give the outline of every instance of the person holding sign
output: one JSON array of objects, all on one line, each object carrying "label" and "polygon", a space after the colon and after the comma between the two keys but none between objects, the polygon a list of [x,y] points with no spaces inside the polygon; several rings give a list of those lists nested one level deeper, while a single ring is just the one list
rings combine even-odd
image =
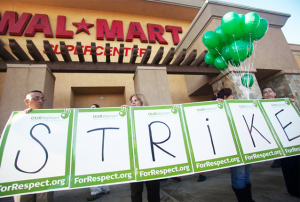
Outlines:
[{"label": "person holding sign", "polygon": [[[46,100],[43,93],[41,91],[37,90],[33,90],[28,93],[24,101],[28,108],[24,110],[25,113],[29,113],[31,111],[35,109],[42,109],[44,108],[44,104]],[[53,200],[53,198],[54,192],[44,192],[46,193],[32,194],[24,195],[20,195],[14,196],[14,202],[52,202]]]},{"label": "person holding sign", "polygon": [[[231,175],[232,187],[238,200],[238,202],[254,202],[253,198],[252,200],[251,187],[250,174],[251,168],[251,164],[241,166],[233,167],[230,168],[231,172]],[[214,96],[213,99],[216,99],[221,102],[224,100],[232,100],[235,98],[232,94],[232,90],[229,88],[222,88],[217,94],[217,96]]]},{"label": "person holding sign", "polygon": [[[149,202],[160,202],[160,181],[158,180],[151,180],[149,181],[145,181],[146,186],[147,190],[147,198]],[[134,202],[142,202],[142,195],[144,184],[143,182],[136,182],[130,184],[131,192],[131,201]],[[136,107],[141,106],[146,106],[148,105],[146,100],[143,94],[134,94],[130,96],[131,107],[132,106]],[[122,107],[130,107],[127,105],[122,105]]]},{"label": "person holding sign", "polygon": [[[299,198],[300,198],[300,155],[296,155],[298,156],[295,156],[283,158],[279,160],[275,160],[273,164],[277,161],[280,163],[286,186],[288,193]],[[268,86],[267,86],[262,89],[263,98],[266,99],[274,99],[276,98],[276,94],[273,88]]]},{"label": "person holding sign", "polygon": [[[276,97],[276,93],[272,87],[268,86],[264,87],[262,90],[262,94],[264,99],[275,99]],[[271,165],[271,168],[280,168],[281,166],[280,160],[278,159],[276,159],[276,161],[275,159]]]},{"label": "person holding sign", "polygon": [[[99,186],[95,187],[90,187],[90,190],[91,192],[87,199],[87,201],[92,201],[98,198],[100,196],[98,195],[105,194],[109,194],[110,192],[109,186]],[[90,108],[99,108],[101,107],[97,104],[92,104]]]}]

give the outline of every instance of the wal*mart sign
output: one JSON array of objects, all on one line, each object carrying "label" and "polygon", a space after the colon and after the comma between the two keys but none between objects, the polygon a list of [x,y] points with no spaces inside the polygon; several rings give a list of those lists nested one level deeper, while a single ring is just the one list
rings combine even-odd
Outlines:
[{"label": "wal*mart sign", "polygon": [[75,109],[55,110],[35,110],[27,114],[23,112],[13,112],[5,128],[1,138],[0,153],[0,197],[19,194],[42,192],[53,190],[58,190],[150,180],[214,170],[291,156],[300,155],[300,134],[298,129],[300,124],[300,113],[288,99],[274,99],[270,100],[230,100],[223,103],[215,101],[165,106],[151,106],[124,108]]},{"label": "wal*mart sign", "polygon": [[[148,38],[147,38],[143,29],[139,22],[130,22],[127,34],[125,40],[124,36],[123,21],[113,20],[110,29],[106,19],[96,19],[96,21],[90,22],[85,22],[85,18],[83,18],[72,23],[76,30],[76,34],[83,32],[90,34],[89,29],[95,25],[96,25],[96,36],[97,40],[104,40],[104,35],[107,41],[114,41],[116,36],[118,41],[132,42],[134,38],[139,38],[142,43],[156,43],[157,40],[161,44],[168,44],[168,42],[164,39],[163,35],[165,31],[172,35],[174,45],[178,44],[180,40],[179,37],[179,33],[182,33],[182,27],[166,25],[164,29],[160,24],[153,24],[149,23],[147,24]],[[45,37],[53,38],[53,34],[48,15],[46,14],[36,14],[32,17],[32,13],[24,13],[18,18],[17,12],[11,11],[5,11],[0,21],[0,35],[5,35],[8,29],[9,35],[14,36],[21,36],[25,30],[25,36],[29,37],[33,37],[36,32],[43,32]],[[73,39],[74,31],[65,29],[66,25],[66,16],[57,15],[56,33],[55,38],[66,38]],[[30,21],[31,17],[33,19]]]}]

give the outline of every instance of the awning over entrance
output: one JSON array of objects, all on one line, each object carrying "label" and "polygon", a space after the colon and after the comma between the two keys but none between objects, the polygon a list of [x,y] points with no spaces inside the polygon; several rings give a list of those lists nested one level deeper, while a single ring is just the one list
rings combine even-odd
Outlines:
[{"label": "awning over entrance", "polygon": [[45,61],[45,60],[37,48],[32,40],[26,40],[28,51],[34,60],[31,60],[30,58],[20,46],[15,39],[9,39],[9,47],[18,60],[16,60],[11,53],[4,48],[4,46],[0,46],[0,57],[3,61],[0,61],[0,71],[5,72],[7,68],[7,64],[46,64],[50,68],[52,72],[86,73],[135,73],[137,66],[145,66],[166,67],[168,74],[204,75],[216,75],[221,72],[213,66],[208,65],[204,60],[204,57],[207,52],[205,49],[197,58],[197,49],[193,50],[186,58],[187,49],[183,49],[174,60],[175,48],[171,48],[163,59],[164,51],[164,47],[161,47],[155,54],[155,56],[150,63],[149,60],[151,53],[151,46],[148,46],[144,54],[140,63],[136,63],[138,49],[138,45],[133,45],[129,63],[123,63],[124,51],[124,44],[120,44],[119,55],[118,62],[111,62],[110,53],[110,43],[107,43],[105,48],[106,52],[105,56],[106,58],[105,62],[98,62],[96,50],[96,42],[91,42],[91,52],[92,62],[86,62],[83,52],[81,42],[77,42],[76,47],[79,61],[72,61],[67,46],[64,41],[60,41],[60,50],[64,61],[59,61],[54,52],[48,40],[43,41],[45,53],[49,59],[49,61]]}]

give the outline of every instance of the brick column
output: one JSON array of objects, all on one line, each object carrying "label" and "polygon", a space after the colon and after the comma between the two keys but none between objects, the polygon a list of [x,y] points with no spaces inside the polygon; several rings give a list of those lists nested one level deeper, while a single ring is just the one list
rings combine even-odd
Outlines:
[{"label": "brick column", "polygon": [[0,132],[1,134],[9,117],[13,111],[21,111],[27,108],[24,102],[25,97],[28,92],[32,90],[38,90],[42,91],[47,99],[45,103],[45,108],[49,109],[53,107],[53,101],[54,91],[55,77],[47,66],[46,64],[37,65],[23,64],[8,64],[2,94],[0,105]]}]

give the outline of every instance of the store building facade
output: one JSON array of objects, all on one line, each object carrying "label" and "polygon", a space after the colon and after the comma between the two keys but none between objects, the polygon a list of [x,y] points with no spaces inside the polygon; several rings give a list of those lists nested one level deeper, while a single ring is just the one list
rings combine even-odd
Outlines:
[{"label": "store building facade", "polygon": [[26,93],[31,90],[36,89],[44,91],[47,98],[47,108],[84,108],[96,103],[103,107],[117,107],[123,104],[129,104],[129,96],[134,93],[144,93],[148,99],[149,105],[175,104],[206,101],[211,99],[212,95],[225,86],[232,88],[236,97],[242,99],[241,89],[231,82],[212,66],[207,66],[203,59],[206,49],[202,42],[202,35],[209,30],[213,30],[220,25],[222,16],[228,12],[232,11],[245,14],[249,12],[255,12],[269,21],[270,26],[268,32],[257,44],[255,55],[253,74],[257,80],[251,90],[251,98],[261,98],[260,88],[266,85],[270,85],[274,87],[279,97],[287,97],[293,95],[299,104],[300,86],[299,45],[289,45],[284,37],[281,29],[291,15],[214,1],[194,0],[147,0],[109,1],[101,0],[88,2],[67,0],[63,2],[59,1],[16,0],[18,1],[0,1],[0,52],[0,101],[0,130],[2,130],[11,112],[21,110],[25,108],[23,101]]}]

